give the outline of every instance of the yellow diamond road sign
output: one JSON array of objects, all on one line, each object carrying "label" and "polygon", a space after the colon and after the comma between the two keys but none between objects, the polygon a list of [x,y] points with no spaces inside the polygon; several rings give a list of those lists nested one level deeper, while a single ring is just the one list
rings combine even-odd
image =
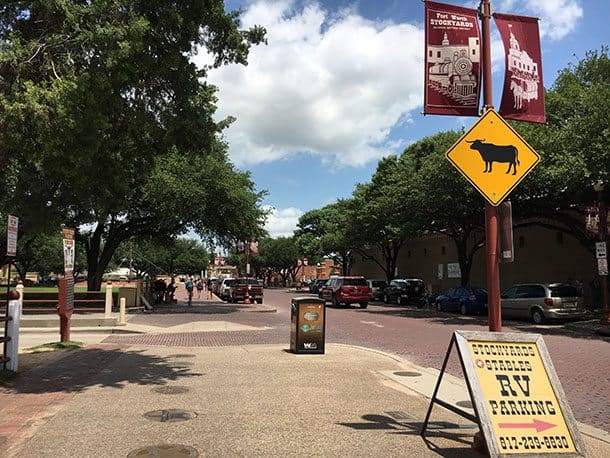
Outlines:
[{"label": "yellow diamond road sign", "polygon": [[488,110],[446,153],[446,157],[473,185],[492,205],[497,206],[535,166],[540,161],[540,157],[518,134],[513,128],[493,110]]}]

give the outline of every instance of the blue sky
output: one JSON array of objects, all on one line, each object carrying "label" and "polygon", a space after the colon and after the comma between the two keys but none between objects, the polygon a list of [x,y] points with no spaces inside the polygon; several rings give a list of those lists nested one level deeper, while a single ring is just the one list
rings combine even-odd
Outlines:
[{"label": "blue sky", "polygon": [[[242,8],[243,27],[259,23],[268,29],[268,45],[255,47],[251,52],[248,67],[234,65],[211,71],[208,79],[219,87],[218,118],[233,115],[238,119],[225,133],[232,161],[242,170],[250,170],[259,190],[269,191],[264,204],[274,208],[266,227],[272,236],[291,235],[300,215],[351,195],[356,183],[369,181],[379,159],[390,154],[399,154],[411,143],[440,131],[471,126],[477,119],[451,116],[422,116],[423,100],[424,4],[419,0],[304,1],[300,0],[227,0],[226,9]],[[610,15],[610,3],[605,0],[491,0],[492,11],[539,17],[540,23],[544,86],[549,88],[560,70],[584,57],[586,51],[599,49],[609,41],[607,19]],[[494,106],[499,106],[504,68],[504,50],[492,22],[492,49]],[[477,8],[478,1],[444,1],[449,4]],[[195,60],[203,64],[208,57],[200,54]]]}]

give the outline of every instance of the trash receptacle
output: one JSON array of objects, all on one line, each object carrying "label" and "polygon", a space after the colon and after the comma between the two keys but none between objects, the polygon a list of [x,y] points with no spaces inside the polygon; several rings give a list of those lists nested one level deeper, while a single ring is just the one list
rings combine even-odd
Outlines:
[{"label": "trash receptacle", "polygon": [[291,300],[291,322],[290,349],[294,353],[323,354],[325,345],[325,301],[321,299],[308,297],[298,297]]}]

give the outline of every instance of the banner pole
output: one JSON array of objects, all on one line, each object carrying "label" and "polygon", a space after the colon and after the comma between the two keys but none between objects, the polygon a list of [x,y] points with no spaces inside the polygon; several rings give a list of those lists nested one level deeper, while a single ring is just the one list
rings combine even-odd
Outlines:
[{"label": "banner pole", "polygon": [[[500,297],[500,287],[498,253],[498,219],[497,208],[485,201],[485,210],[486,250],[486,269],[488,296],[488,325],[490,331],[501,332],[502,328]],[[481,0],[480,10],[482,38],[483,81],[484,111],[493,109],[492,75],[491,62],[491,49],[490,28],[491,8],[489,0]]]}]

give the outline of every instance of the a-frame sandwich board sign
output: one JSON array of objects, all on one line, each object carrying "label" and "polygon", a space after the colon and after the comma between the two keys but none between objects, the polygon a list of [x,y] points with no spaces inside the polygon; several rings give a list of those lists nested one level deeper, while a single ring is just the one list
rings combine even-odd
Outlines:
[{"label": "a-frame sandwich board sign", "polygon": [[[521,457],[528,456],[585,457],[584,445],[575,420],[555,371],[549,354],[541,335],[533,334],[462,331],[454,331],[423,425],[421,435],[425,435],[432,408],[435,403],[479,424],[491,457]],[[443,375],[451,352],[455,344],[475,412],[475,416],[437,398]]]}]

